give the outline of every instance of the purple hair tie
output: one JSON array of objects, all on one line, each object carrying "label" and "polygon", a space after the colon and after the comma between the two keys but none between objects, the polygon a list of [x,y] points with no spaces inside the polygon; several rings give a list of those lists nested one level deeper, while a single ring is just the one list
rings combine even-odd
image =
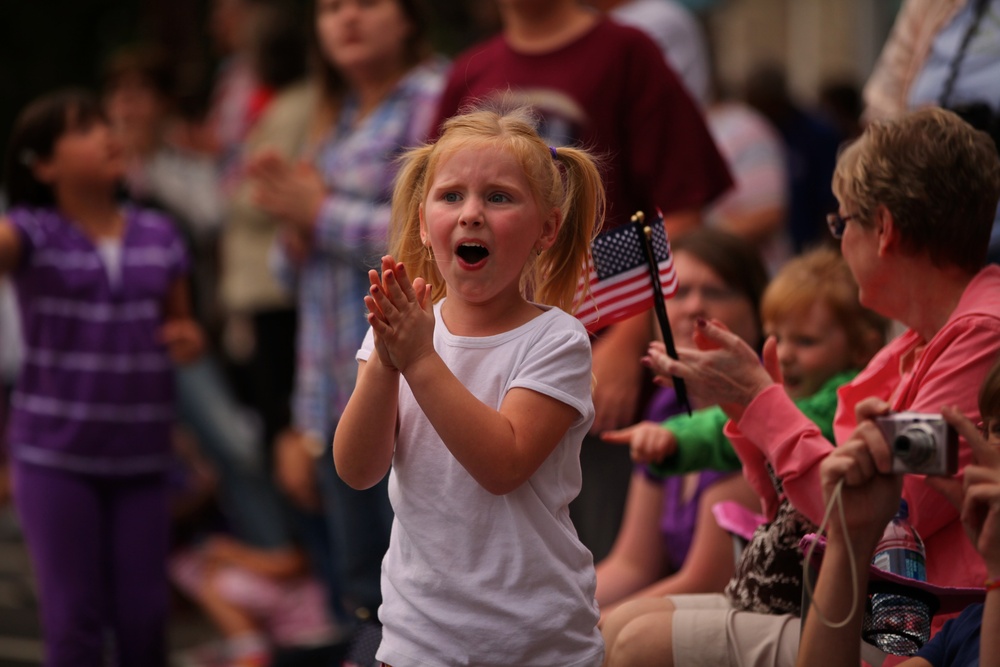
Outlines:
[{"label": "purple hair tie", "polygon": [[557,149],[553,146],[549,146],[550,151],[553,159],[556,160],[558,159]]}]

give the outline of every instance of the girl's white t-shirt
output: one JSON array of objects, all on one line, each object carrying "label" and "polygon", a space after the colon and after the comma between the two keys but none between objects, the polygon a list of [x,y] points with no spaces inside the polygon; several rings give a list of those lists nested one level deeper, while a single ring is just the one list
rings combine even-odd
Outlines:
[{"label": "girl's white t-shirt", "polygon": [[[382,566],[383,603],[378,612],[385,629],[377,659],[395,667],[418,665],[533,666],[597,666],[603,660],[603,642],[597,626],[596,581],[592,555],[581,543],[570,520],[568,504],[581,490],[580,446],[595,416],[591,396],[591,345],[580,321],[553,307],[522,326],[499,335],[477,338],[453,336],[439,315],[442,302],[435,306],[434,347],[450,370],[482,402],[497,409],[510,388],[526,388],[554,398],[576,409],[579,415],[558,446],[526,483],[506,495],[496,496],[483,489],[452,456],[418,406],[404,379],[399,390],[399,430],[389,483],[389,495],[395,514],[390,544]],[[366,361],[374,348],[370,330],[357,357]]]}]

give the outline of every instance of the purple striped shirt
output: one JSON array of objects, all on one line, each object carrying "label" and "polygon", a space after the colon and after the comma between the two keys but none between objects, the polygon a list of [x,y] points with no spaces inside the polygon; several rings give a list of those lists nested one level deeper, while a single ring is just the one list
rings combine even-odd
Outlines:
[{"label": "purple striped shirt", "polygon": [[121,279],[113,284],[95,244],[57,210],[15,208],[8,215],[20,234],[23,255],[13,275],[21,314],[26,356],[11,401],[9,441],[11,456],[25,462],[94,474],[135,474],[165,469],[170,460],[170,432],[173,419],[173,371],[165,346],[158,341],[170,286],[188,270],[188,258],[183,242],[168,219],[155,212],[124,207],[125,229],[121,242]]}]

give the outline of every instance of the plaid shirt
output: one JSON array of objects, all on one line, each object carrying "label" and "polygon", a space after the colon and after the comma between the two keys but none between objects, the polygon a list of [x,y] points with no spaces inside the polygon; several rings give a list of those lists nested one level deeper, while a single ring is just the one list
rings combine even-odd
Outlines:
[{"label": "plaid shirt", "polygon": [[359,120],[358,100],[349,94],[345,100],[335,129],[317,151],[317,165],[326,180],[329,192],[317,220],[313,251],[296,273],[282,252],[277,253],[277,271],[281,279],[296,281],[299,316],[295,388],[292,400],[293,424],[300,430],[327,437],[333,424],[338,420],[354,388],[357,371],[356,356],[368,327],[363,299],[368,289],[368,269],[379,267],[380,257],[386,253],[392,187],[395,174],[394,160],[403,150],[417,145],[427,137],[444,81],[446,62],[437,59],[414,68],[372,113]]}]

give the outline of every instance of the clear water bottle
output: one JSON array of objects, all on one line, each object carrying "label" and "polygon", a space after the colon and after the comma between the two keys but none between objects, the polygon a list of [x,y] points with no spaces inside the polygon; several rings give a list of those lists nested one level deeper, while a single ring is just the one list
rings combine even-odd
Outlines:
[{"label": "clear water bottle", "polygon": [[[887,653],[908,656],[913,655],[930,637],[931,610],[926,602],[916,597],[894,593],[875,593],[869,596],[869,606],[863,627],[864,639]],[[923,542],[908,520],[908,507],[905,500],[901,500],[898,512],[888,525],[875,551],[872,562],[876,568],[910,579],[926,581],[925,552]]]}]

